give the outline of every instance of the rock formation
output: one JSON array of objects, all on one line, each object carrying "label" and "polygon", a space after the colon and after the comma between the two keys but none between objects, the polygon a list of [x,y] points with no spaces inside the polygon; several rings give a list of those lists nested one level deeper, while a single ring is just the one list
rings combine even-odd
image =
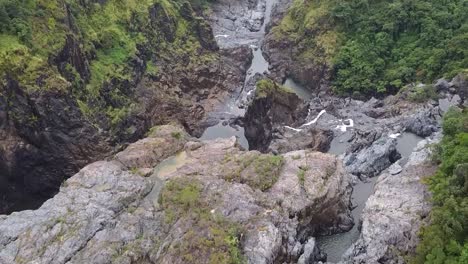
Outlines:
[{"label": "rock formation", "polygon": [[[313,259],[314,246],[310,236],[348,230],[353,224],[350,214],[350,185],[347,174],[339,160],[332,155],[305,150],[290,152],[278,157],[253,151],[248,152],[238,149],[235,138],[204,142],[194,141],[179,127],[163,126],[153,128],[148,137],[130,145],[112,159],[92,163],[63,183],[59,193],[36,210],[19,212],[0,217],[0,263],[184,263],[195,257],[202,263],[213,261],[215,257],[231,256],[232,250],[239,250],[250,263],[270,263],[277,260],[296,261],[300,258]],[[225,244],[226,239],[231,239],[232,244]]]}]

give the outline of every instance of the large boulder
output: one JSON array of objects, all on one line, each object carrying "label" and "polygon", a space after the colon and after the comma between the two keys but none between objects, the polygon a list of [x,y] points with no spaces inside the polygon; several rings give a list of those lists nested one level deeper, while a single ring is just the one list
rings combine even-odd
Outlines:
[{"label": "large boulder", "polygon": [[250,149],[262,151],[266,151],[273,138],[273,132],[275,128],[287,125],[299,124],[305,117],[305,106],[303,102],[295,93],[280,85],[270,80],[262,80],[257,83],[257,87],[255,91],[255,97],[248,107],[243,120],[245,131],[245,135],[249,143]]},{"label": "large boulder", "polygon": [[348,171],[353,174],[360,177],[362,179],[364,178],[377,176],[378,174],[387,168],[401,157],[396,148],[396,139],[388,137],[382,137],[375,141],[371,146],[360,151],[359,152],[351,153],[346,156],[344,161]]},{"label": "large boulder", "polygon": [[440,116],[436,108],[426,108],[408,117],[403,125],[406,127],[406,131],[411,132],[419,136],[424,137],[430,136],[430,135],[439,130],[440,124],[439,126]]}]

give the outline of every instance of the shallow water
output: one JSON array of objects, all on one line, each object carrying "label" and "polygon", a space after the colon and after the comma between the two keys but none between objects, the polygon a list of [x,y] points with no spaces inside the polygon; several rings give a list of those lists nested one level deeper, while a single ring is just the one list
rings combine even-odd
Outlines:
[{"label": "shallow water", "polygon": [[174,156],[164,160],[155,167],[153,171],[153,175],[160,178],[164,177],[174,172],[180,167],[186,163],[187,159],[187,154],[184,150]]},{"label": "shallow water", "polygon": [[152,189],[150,193],[145,198],[148,199],[156,206],[159,198],[159,194],[164,184],[162,178],[174,172],[179,168],[184,165],[187,161],[187,152],[183,151],[171,157],[164,160],[155,167],[151,176],[150,177],[154,184]]},{"label": "shallow water", "polygon": [[336,234],[330,236],[320,237],[317,239],[319,247],[323,252],[327,254],[327,261],[332,262],[339,262],[341,258],[348,248],[359,238],[360,232],[358,228],[358,223],[366,202],[369,197],[373,192],[374,187],[377,177],[375,177],[370,179],[366,182],[359,181],[353,188],[352,200],[353,204],[358,206],[352,210],[352,214],[355,221],[355,224],[351,230],[345,233]]},{"label": "shallow water", "polygon": [[[276,1],[277,0],[266,0],[265,19],[260,31],[261,37],[255,45],[251,45],[253,52],[252,62],[247,72],[244,85],[254,76],[258,73],[262,74],[268,71],[269,64],[263,55],[261,48],[261,42],[263,41],[266,25],[270,22],[272,8]],[[246,149],[249,150],[249,145],[244,133],[244,128],[240,127],[234,128],[228,125],[224,125],[221,121],[213,126],[207,128],[199,139],[208,140],[219,138],[229,138],[233,136],[236,136],[240,145]],[[245,109],[239,107],[240,101],[245,100],[248,91],[247,91],[242,87],[239,89],[241,94],[236,98],[232,97],[227,100],[222,108],[222,112],[224,112],[231,116],[243,116],[245,112]]]},{"label": "shallow water", "polygon": [[328,153],[335,154],[335,155],[339,155],[344,154],[349,145],[348,140],[350,139],[351,135],[351,133],[344,133],[340,135],[335,137],[334,137],[330,144],[330,149],[329,147]]},{"label": "shallow water", "polygon": [[396,145],[397,150],[401,155],[402,157],[399,164],[402,166],[407,163],[409,157],[413,150],[417,145],[417,143],[420,141],[424,139],[412,133],[407,132],[403,132],[397,139],[397,147]]},{"label": "shallow water", "polygon": [[244,128],[239,126],[238,125],[237,129],[232,127],[228,125],[223,125],[221,121],[217,125],[207,128],[204,132],[200,138],[200,139],[205,140],[210,140],[218,138],[229,138],[235,135],[238,139],[239,144],[244,148],[248,150],[249,149],[249,145],[244,133]]}]

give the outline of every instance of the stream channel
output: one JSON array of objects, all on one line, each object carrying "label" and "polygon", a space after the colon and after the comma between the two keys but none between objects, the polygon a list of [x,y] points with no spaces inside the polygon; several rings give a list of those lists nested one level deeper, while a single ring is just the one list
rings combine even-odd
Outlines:
[{"label": "stream channel", "polygon": [[[217,111],[221,116],[216,124],[209,127],[205,130],[200,139],[205,140],[220,138],[229,138],[233,136],[237,137],[240,145],[248,150],[249,146],[242,127],[229,125],[229,118],[242,117],[245,113],[242,103],[250,94],[245,88],[249,80],[259,74],[264,74],[268,72],[269,63],[265,58],[261,49],[261,45],[265,35],[265,28],[271,18],[271,11],[277,0],[266,0],[265,13],[264,20],[259,33],[260,37],[254,42],[249,44],[253,52],[253,57],[252,62],[247,72],[244,83],[244,87],[240,87],[238,92],[229,97],[226,101]],[[352,202],[355,208],[351,211],[356,224],[350,231],[343,233],[318,238],[317,241],[322,252],[327,253],[327,262],[339,262],[346,251],[358,238],[360,233],[359,226],[359,220],[367,200],[372,193],[378,177],[374,177],[365,181],[360,181],[353,187]],[[397,149],[402,157],[398,162],[402,165],[406,162],[413,149],[422,138],[410,133],[402,133],[397,139]],[[328,153],[339,155],[344,154],[348,146],[347,140],[351,134],[348,131],[335,136],[332,142]],[[309,102],[313,97],[311,90],[307,89],[289,78],[282,84],[292,90],[302,99]],[[179,157],[173,157],[164,162],[159,165],[157,170],[159,174],[166,169],[165,166],[170,170],[180,166]]]}]

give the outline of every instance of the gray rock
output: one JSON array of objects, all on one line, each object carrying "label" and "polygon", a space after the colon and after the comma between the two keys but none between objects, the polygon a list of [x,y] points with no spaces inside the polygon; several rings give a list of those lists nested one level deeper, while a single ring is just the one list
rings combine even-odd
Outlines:
[{"label": "gray rock", "polygon": [[392,164],[388,169],[388,173],[392,174],[390,175],[395,175],[400,173],[403,169],[398,163],[397,161],[396,163]]},{"label": "gray rock", "polygon": [[306,149],[310,149],[318,151],[325,152],[329,149],[330,145],[333,138],[333,132],[330,130],[322,130],[318,128],[312,127],[308,127],[303,129],[299,132],[283,127],[277,132],[278,133],[273,134],[273,139],[269,146],[269,150],[274,153],[284,153],[296,150]]},{"label": "gray rock", "polygon": [[396,151],[396,140],[388,137],[382,137],[377,140],[368,148],[362,150],[356,153],[352,153],[347,155],[344,160],[346,166],[348,171],[353,174],[359,176],[360,178],[373,177],[379,174],[379,173],[387,168],[394,162],[400,158],[400,154]]},{"label": "gray rock", "polygon": [[406,263],[402,256],[413,253],[418,243],[418,231],[431,209],[428,188],[422,183],[421,179],[435,172],[436,167],[428,162],[430,151],[428,144],[438,140],[422,140],[411,155],[408,162],[400,173],[392,175],[386,172],[379,176],[374,193],[367,201],[362,217],[362,227],[359,239],[345,254],[345,263]]},{"label": "gray rock", "polygon": [[[347,174],[341,163],[335,156],[307,150],[296,151],[284,154],[284,164],[270,173],[277,175],[270,188],[263,189],[261,184],[272,176],[261,172],[253,162],[258,158],[263,162],[272,157],[255,151],[241,151],[235,138],[203,142],[187,142],[187,135],[179,135],[180,128],[167,126],[150,134],[150,138],[136,142],[120,153],[113,160],[96,162],[87,166],[64,183],[59,193],[37,210],[19,212],[6,216],[0,216],[0,263],[187,263],[179,249],[185,244],[194,245],[200,243],[198,239],[211,230],[206,230],[206,223],[217,221],[218,215],[233,223],[247,227],[242,236],[242,250],[249,263],[271,263],[278,259],[290,259],[296,262],[303,247],[308,252],[314,249],[310,243],[304,247],[301,243],[303,238],[322,233],[332,233],[349,229],[353,225],[349,210],[351,188]],[[202,204],[213,215],[200,224],[188,216],[183,215],[168,224],[166,208],[160,202],[160,195],[166,182],[187,179],[200,184]],[[150,177],[141,177],[138,171],[154,168]],[[204,255],[197,259],[200,263],[208,262],[210,255]],[[254,180],[258,177],[266,177],[256,184],[242,179]],[[228,178],[228,174],[238,170],[238,178]],[[199,256],[196,248],[189,253]],[[176,156],[165,158],[181,150]],[[307,252],[304,257],[313,257]],[[298,177],[300,170],[304,175]]]},{"label": "gray rock", "polygon": [[427,108],[412,115],[408,117],[404,124],[406,131],[411,132],[417,135],[422,137],[426,137],[437,131],[439,127],[440,116],[438,112],[435,112],[435,108]]},{"label": "gray rock", "polygon": [[300,257],[297,263],[298,264],[307,264],[314,263],[317,261],[324,261],[325,257],[321,254],[320,255],[320,251],[317,246],[315,238],[310,238],[306,243],[304,247],[304,252]]},{"label": "gray rock", "polygon": [[450,85],[448,81],[442,78],[442,79],[437,80],[435,84],[436,85],[434,85],[438,92],[443,91],[447,91],[450,87]]}]

